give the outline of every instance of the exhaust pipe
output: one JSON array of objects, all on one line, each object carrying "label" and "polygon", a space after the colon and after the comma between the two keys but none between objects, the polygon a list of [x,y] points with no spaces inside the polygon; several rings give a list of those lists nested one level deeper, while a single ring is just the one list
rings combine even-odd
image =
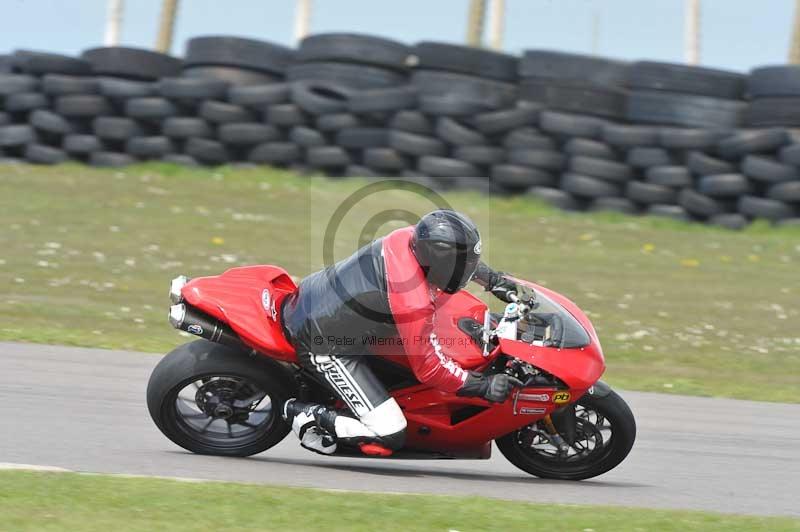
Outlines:
[{"label": "exhaust pipe", "polygon": [[233,348],[250,350],[233,330],[227,324],[213,318],[193,307],[180,302],[180,304],[171,305],[169,313],[169,322],[175,328],[214,342],[222,344]]}]

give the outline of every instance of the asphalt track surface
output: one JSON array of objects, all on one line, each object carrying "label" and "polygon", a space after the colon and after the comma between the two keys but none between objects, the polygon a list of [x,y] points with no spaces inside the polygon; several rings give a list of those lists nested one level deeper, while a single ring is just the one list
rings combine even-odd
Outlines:
[{"label": "asphalt track surface", "polygon": [[800,405],[794,405],[623,392],[638,420],[638,439],[629,457],[614,470],[598,478],[581,482],[539,480],[514,468],[495,448],[492,459],[480,461],[417,461],[322,457],[301,449],[291,433],[281,444],[253,458],[235,459],[193,455],[172,444],[154,426],[145,407],[145,389],[150,372],[160,357],[138,353],[9,343],[0,343],[0,462],[55,466],[77,471],[184,477],[376,492],[405,492],[486,496],[527,501],[693,509],[745,514],[800,516]]}]

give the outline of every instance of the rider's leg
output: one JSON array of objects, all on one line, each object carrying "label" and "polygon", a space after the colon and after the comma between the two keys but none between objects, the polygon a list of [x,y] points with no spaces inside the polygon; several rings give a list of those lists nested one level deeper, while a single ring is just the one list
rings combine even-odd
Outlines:
[{"label": "rider's leg", "polygon": [[388,395],[385,388],[368,366],[364,357],[355,355],[339,356],[305,353],[299,356],[300,363],[320,374],[349,408],[353,415],[344,414],[312,405],[296,403],[287,405],[286,414],[290,416],[301,411],[308,411],[308,415],[315,419],[317,426],[334,435],[340,443],[355,445],[363,443],[377,443],[389,449],[396,450],[403,446],[405,439],[406,420],[396,401]]}]

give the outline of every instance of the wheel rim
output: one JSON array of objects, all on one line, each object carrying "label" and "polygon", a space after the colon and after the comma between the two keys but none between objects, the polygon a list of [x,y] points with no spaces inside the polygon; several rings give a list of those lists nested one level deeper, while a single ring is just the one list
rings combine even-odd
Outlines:
[{"label": "wheel rim", "polygon": [[560,447],[549,434],[542,419],[518,430],[513,440],[516,446],[527,456],[545,467],[564,468],[582,468],[592,465],[612,451],[613,442],[613,425],[610,419],[593,407],[586,405],[576,404],[576,434],[573,444]]},{"label": "wheel rim", "polygon": [[273,398],[253,381],[244,377],[231,375],[211,375],[191,379],[174,387],[174,399],[170,404],[178,427],[189,438],[210,447],[231,449],[249,444],[261,437],[273,427],[276,417]]}]

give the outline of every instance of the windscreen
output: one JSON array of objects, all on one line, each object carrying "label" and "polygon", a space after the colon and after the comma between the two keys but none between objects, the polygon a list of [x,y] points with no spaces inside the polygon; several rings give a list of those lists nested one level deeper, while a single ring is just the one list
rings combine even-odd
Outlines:
[{"label": "windscreen", "polygon": [[573,348],[584,347],[590,343],[590,338],[587,332],[575,318],[559,304],[540,292],[536,293],[536,298],[540,305],[528,317],[529,324],[533,326],[528,337],[532,341],[537,340],[548,346],[563,348]]}]

